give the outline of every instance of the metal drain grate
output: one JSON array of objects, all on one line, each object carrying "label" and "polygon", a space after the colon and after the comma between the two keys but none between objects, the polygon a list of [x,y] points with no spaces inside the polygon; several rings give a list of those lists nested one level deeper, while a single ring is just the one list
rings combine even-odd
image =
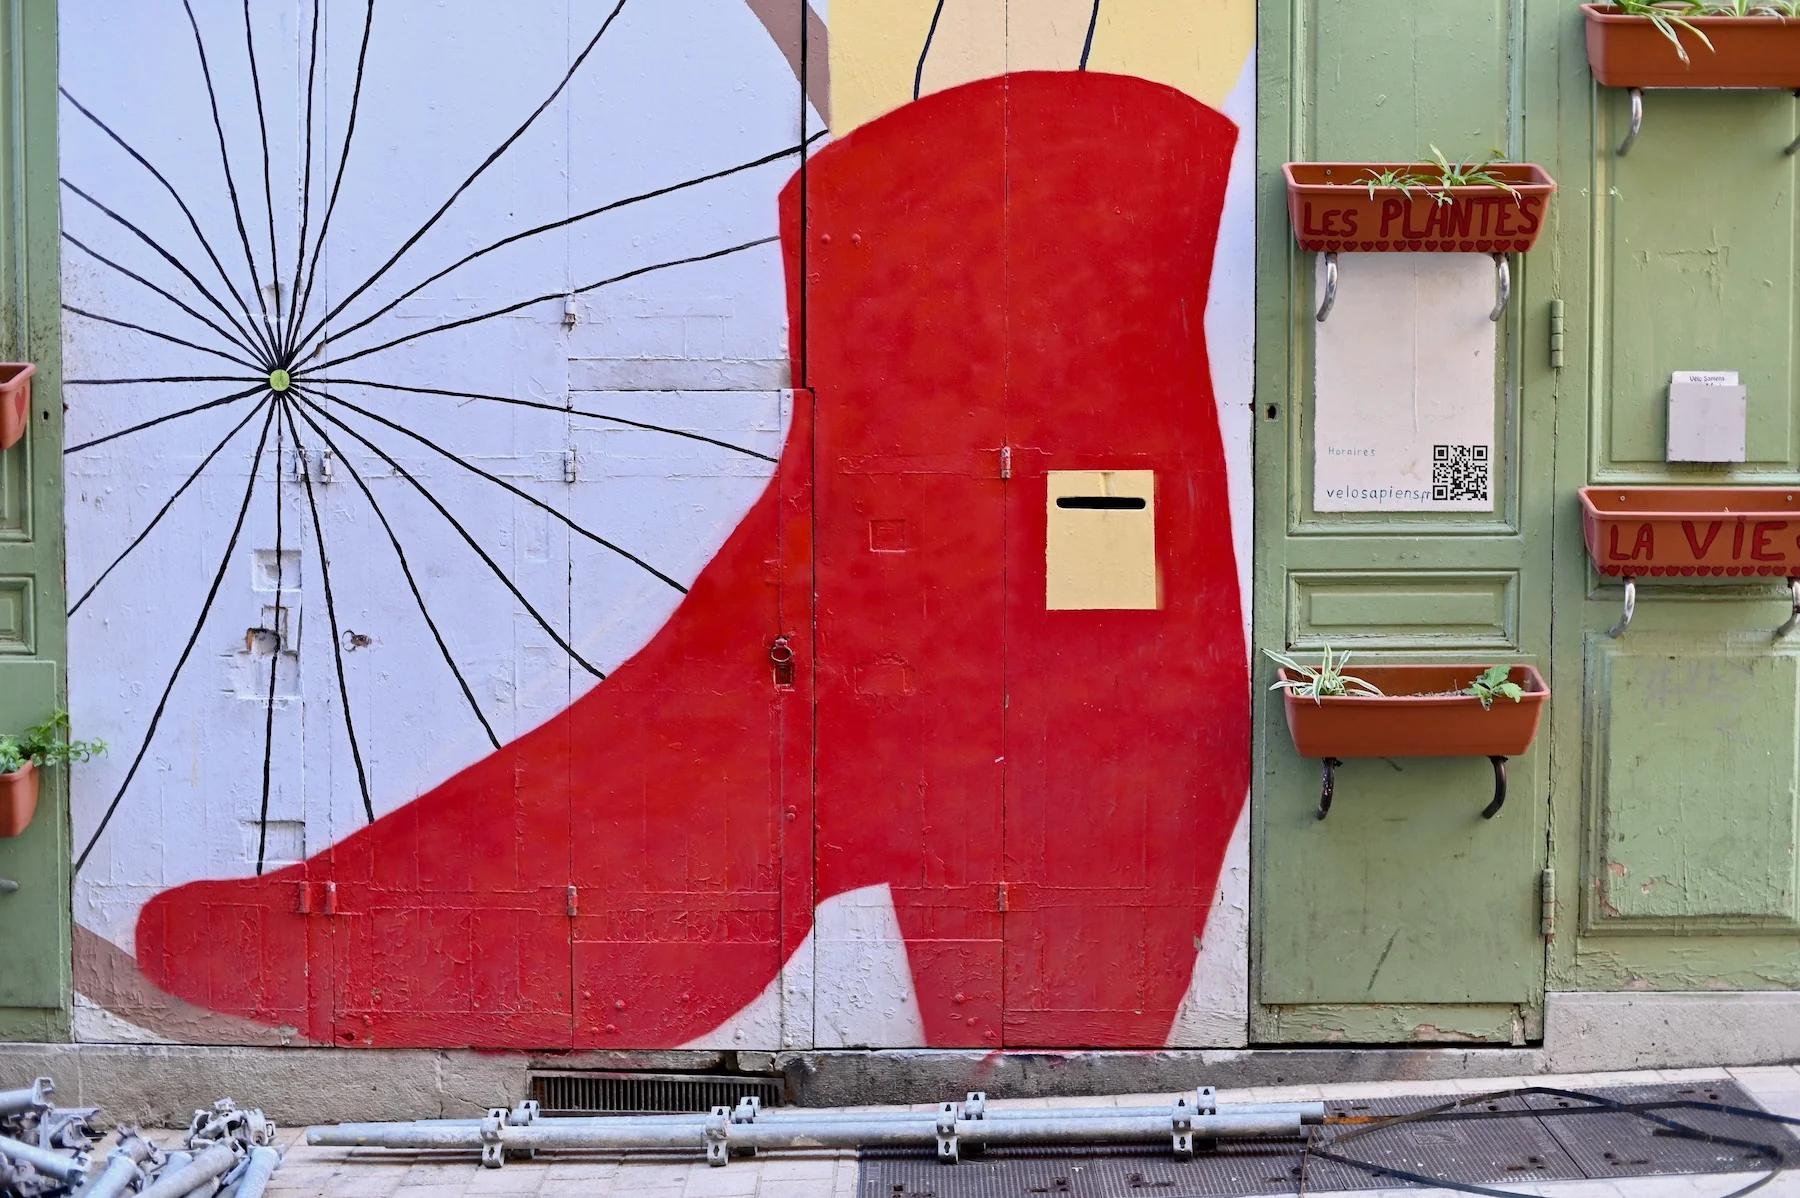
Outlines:
[{"label": "metal drain grate", "polygon": [[[1347,1156],[1450,1179],[1511,1189],[1531,1182],[1760,1170],[1719,1146],[1653,1134],[1653,1127],[1629,1116],[1608,1114],[1550,1115],[1556,1099],[1499,1099],[1488,1110],[1545,1109],[1545,1116],[1401,1126],[1360,1137],[1340,1149]],[[890,1150],[865,1152],[860,1168],[858,1198],[1033,1198],[1037,1195],[1066,1195],[1070,1198],[1143,1198],[1147,1195],[1211,1196],[1293,1195],[1298,1187],[1302,1154],[1298,1141],[1222,1141],[1217,1151],[1184,1163],[1167,1154],[1128,1149],[1072,1148],[1049,1150],[999,1149],[950,1167],[918,1154]],[[1671,1110],[1669,1117],[1702,1131],[1756,1142],[1789,1145],[1790,1162],[1800,1161],[1800,1144],[1778,1125],[1722,1114]],[[1709,1100],[1755,1110],[1758,1105],[1730,1082],[1599,1091],[1619,1101]],[[1323,1193],[1408,1187],[1404,1182],[1315,1158],[1307,1163],[1306,1191]],[[1333,1112],[1372,1115],[1407,1114],[1454,1100],[1452,1095],[1329,1103]],[[1321,1128],[1319,1146],[1328,1147],[1336,1129]]]},{"label": "metal drain grate", "polygon": [[530,1097],[538,1102],[545,1116],[572,1116],[602,1114],[643,1114],[705,1112],[718,1105],[733,1106],[743,1097],[755,1097],[765,1106],[780,1106],[785,1096],[781,1079],[755,1076],[663,1074],[624,1072],[570,1071],[534,1073],[530,1079]]}]

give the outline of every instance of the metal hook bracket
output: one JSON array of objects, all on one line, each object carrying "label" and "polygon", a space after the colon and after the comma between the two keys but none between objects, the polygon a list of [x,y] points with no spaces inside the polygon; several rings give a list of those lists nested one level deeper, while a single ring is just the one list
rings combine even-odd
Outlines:
[{"label": "metal hook bracket", "polygon": [[1342,765],[1342,761],[1334,757],[1322,758],[1322,779],[1319,803],[1315,817],[1320,820],[1327,818],[1332,804],[1334,793],[1335,769]]},{"label": "metal hook bracket", "polygon": [[[1783,151],[1784,155],[1792,157],[1800,153],[1800,136],[1797,136]],[[1800,90],[1795,90],[1795,96],[1796,100],[1800,100]]]},{"label": "metal hook bracket", "polygon": [[1787,621],[1777,629],[1773,639],[1780,640],[1792,633],[1796,627],[1800,627],[1800,577],[1787,579],[1791,594],[1792,613]]},{"label": "metal hook bracket", "polygon": [[1500,812],[1507,798],[1506,756],[1490,756],[1494,774],[1494,797],[1481,813],[1482,820],[1491,820]]},{"label": "metal hook bracket", "polygon": [[1316,321],[1321,324],[1326,321],[1334,307],[1337,299],[1339,275],[1338,253],[1329,251],[1325,256],[1326,283],[1324,297],[1317,311]]},{"label": "metal hook bracket", "polygon": [[1510,302],[1512,291],[1510,261],[1504,253],[1494,253],[1493,257],[1496,270],[1496,304],[1490,315],[1490,320],[1497,323],[1502,319]]},{"label": "metal hook bracket", "polygon": [[1629,153],[1642,131],[1644,115],[1644,94],[1642,88],[1631,88],[1630,93],[1631,116],[1629,130],[1617,150],[1617,156],[1624,157]]},{"label": "metal hook bracket", "polygon": [[1622,637],[1629,627],[1635,615],[1636,599],[1636,587],[1635,578],[1627,576],[1624,580],[1624,597],[1622,613],[1618,622],[1609,630],[1607,635],[1615,640]]},{"label": "metal hook bracket", "polygon": [[[1494,773],[1494,786],[1492,798],[1480,814],[1482,819],[1491,820],[1501,811],[1507,798],[1508,784],[1506,769],[1508,757],[1495,755],[1489,757]],[[1316,816],[1319,821],[1327,818],[1333,802],[1335,786],[1335,770],[1344,763],[1334,756],[1321,759],[1322,772],[1320,796]],[[1800,593],[1800,580],[1796,580],[1796,590]]]}]

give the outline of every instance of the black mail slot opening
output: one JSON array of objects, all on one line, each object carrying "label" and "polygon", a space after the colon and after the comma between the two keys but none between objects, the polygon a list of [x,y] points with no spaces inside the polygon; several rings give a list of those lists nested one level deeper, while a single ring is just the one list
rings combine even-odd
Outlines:
[{"label": "black mail slot opening", "polygon": [[1147,499],[1140,497],[1089,496],[1066,496],[1056,499],[1057,507],[1065,509],[1103,510],[1144,510],[1147,506]]}]

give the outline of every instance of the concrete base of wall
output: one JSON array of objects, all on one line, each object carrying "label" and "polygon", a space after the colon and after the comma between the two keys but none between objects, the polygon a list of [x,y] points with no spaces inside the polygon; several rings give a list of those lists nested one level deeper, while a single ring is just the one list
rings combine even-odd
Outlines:
[{"label": "concrete base of wall", "polygon": [[793,1102],[814,1105],[939,1101],[978,1088],[1000,1097],[1176,1091],[1207,1083],[1224,1089],[1309,1083],[1524,1076],[1626,1069],[1800,1062],[1800,993],[1552,994],[1546,1007],[1547,1038],[1543,1048],[1452,1048],[1324,1047],[1207,1051],[1016,1053],[999,1056],[977,1051],[679,1052],[540,1054],[112,1044],[0,1044],[0,1087],[49,1074],[64,1105],[102,1105],[109,1120],[164,1126],[185,1125],[194,1110],[223,1095],[260,1108],[285,1125],[352,1120],[466,1116],[520,1099],[533,1070],[630,1069],[671,1072],[739,1072],[784,1076]]}]

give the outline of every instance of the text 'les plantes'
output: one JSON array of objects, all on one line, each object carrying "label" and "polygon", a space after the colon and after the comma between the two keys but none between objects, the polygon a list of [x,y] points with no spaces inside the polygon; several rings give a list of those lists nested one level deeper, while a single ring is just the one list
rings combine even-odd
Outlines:
[{"label": "text 'les plantes'", "polygon": [[1383,691],[1367,681],[1341,672],[1351,657],[1349,650],[1335,655],[1328,644],[1324,649],[1319,667],[1308,666],[1287,655],[1264,649],[1265,655],[1278,665],[1300,676],[1295,678],[1278,678],[1270,690],[1292,692],[1296,697],[1311,698],[1316,702],[1325,697],[1341,697],[1353,695],[1381,696]]}]

